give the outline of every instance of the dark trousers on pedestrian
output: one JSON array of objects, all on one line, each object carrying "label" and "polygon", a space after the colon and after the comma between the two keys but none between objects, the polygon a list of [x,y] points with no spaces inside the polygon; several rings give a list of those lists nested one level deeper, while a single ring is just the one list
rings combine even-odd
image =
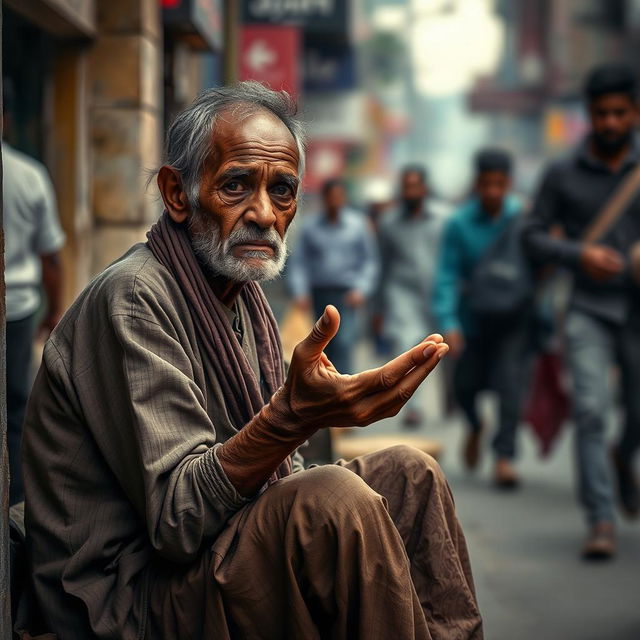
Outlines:
[{"label": "dark trousers on pedestrian", "polygon": [[633,312],[624,326],[615,325],[580,310],[574,309],[569,312],[565,327],[567,360],[573,383],[573,406],[576,431],[576,446],[580,499],[585,508],[588,524],[614,521],[614,503],[609,454],[605,439],[607,422],[612,408],[610,388],[610,377],[612,365],[617,364],[619,368],[622,400],[625,418],[622,435],[618,443],[618,455],[623,462],[630,463],[633,456],[640,446],[640,311]]},{"label": "dark trousers on pedestrian", "polygon": [[316,318],[320,317],[327,305],[332,304],[337,308],[341,316],[340,327],[337,334],[325,349],[325,353],[339,372],[348,374],[353,373],[352,353],[358,338],[358,320],[356,309],[346,304],[345,299],[349,289],[342,287],[324,287],[312,289],[312,296],[314,311]]},{"label": "dark trousers on pedestrian", "polygon": [[474,335],[467,337],[465,348],[456,364],[453,383],[456,400],[466,416],[469,428],[474,431],[482,430],[482,422],[478,414],[476,402],[478,394],[485,390],[492,390],[497,394],[499,401],[499,416],[498,425],[492,444],[496,457],[510,459],[515,458],[517,428],[520,421],[532,359],[532,323],[527,317],[508,322],[479,323],[478,331]]},{"label": "dark trousers on pedestrian", "polygon": [[6,360],[7,416],[7,441],[10,470],[10,505],[24,500],[24,492],[22,476],[21,453],[21,446],[22,428],[30,387],[30,370],[35,319],[35,315],[31,315],[26,318],[6,323]]}]

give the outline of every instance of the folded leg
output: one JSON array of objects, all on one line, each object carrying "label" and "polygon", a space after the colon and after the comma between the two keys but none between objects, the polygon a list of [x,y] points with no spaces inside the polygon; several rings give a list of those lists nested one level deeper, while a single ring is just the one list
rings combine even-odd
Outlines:
[{"label": "folded leg", "polygon": [[[148,638],[240,638],[244,639],[289,638],[312,640],[323,638],[341,640],[394,638],[428,640],[432,638],[411,579],[410,568],[402,539],[385,506],[385,501],[353,472],[335,465],[327,465],[294,474],[275,483],[262,495],[235,515],[209,551],[193,567],[167,567],[151,589],[150,616],[147,634]],[[201,620],[186,619],[181,610],[194,611],[194,601],[201,612]]]},{"label": "folded leg", "polygon": [[454,503],[448,484],[437,462],[427,454],[405,445],[398,445],[385,450],[359,457],[348,463],[338,462],[360,476],[375,491],[386,499],[389,512],[404,542],[411,567],[411,576],[433,638],[441,640],[479,640],[483,637],[481,617],[477,605],[465,538],[456,516]]}]

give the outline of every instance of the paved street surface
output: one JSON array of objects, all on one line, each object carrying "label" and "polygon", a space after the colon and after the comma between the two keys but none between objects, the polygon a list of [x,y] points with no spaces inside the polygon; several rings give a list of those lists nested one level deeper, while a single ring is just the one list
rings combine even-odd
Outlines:
[{"label": "paved street surface", "polygon": [[[428,425],[417,432],[438,440],[445,446],[441,463],[449,479],[469,545],[480,604],[484,618],[487,640],[640,640],[640,523],[620,522],[619,555],[615,561],[603,564],[586,564],[577,555],[584,533],[582,517],[574,495],[571,434],[567,428],[551,459],[542,461],[538,458],[535,443],[527,430],[521,433],[522,455],[520,466],[524,483],[520,490],[510,493],[498,492],[490,484],[491,458],[485,454],[483,470],[471,477],[463,469],[459,460],[459,447],[464,428],[458,419],[443,421],[431,417]],[[402,432],[397,417],[359,431],[355,437],[366,437],[371,434]],[[423,390],[423,401],[430,404],[437,399],[428,388]],[[361,364],[370,364],[365,354],[361,354]]]}]

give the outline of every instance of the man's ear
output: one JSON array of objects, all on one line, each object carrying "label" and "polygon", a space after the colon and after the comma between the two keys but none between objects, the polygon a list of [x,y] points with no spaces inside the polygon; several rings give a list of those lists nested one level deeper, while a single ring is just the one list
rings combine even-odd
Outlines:
[{"label": "man's ear", "polygon": [[168,165],[165,165],[160,168],[157,178],[157,184],[163,200],[165,208],[175,223],[181,223],[186,220],[191,211],[187,195],[184,190],[180,173],[174,168]]}]

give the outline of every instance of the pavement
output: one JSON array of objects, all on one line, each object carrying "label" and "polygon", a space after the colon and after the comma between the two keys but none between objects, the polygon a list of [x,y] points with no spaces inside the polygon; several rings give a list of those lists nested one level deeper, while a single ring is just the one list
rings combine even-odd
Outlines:
[{"label": "pavement", "polygon": [[[426,423],[417,433],[440,441],[444,448],[441,464],[449,480],[470,551],[479,602],[485,623],[485,638],[491,640],[640,640],[640,522],[619,522],[619,552],[615,560],[604,563],[587,563],[579,557],[579,550],[586,532],[574,489],[571,424],[566,427],[549,459],[540,460],[533,436],[525,426],[520,431],[521,456],[518,465],[523,482],[520,489],[510,492],[499,491],[491,485],[492,461],[487,441],[482,468],[472,476],[463,469],[458,453],[465,428],[460,418],[443,419],[438,409],[438,379],[423,384],[421,402],[431,409]],[[378,423],[349,436],[363,438],[376,434],[401,434],[403,430],[399,417]],[[358,355],[363,369],[374,362],[364,347]],[[483,402],[483,408],[490,417],[495,406],[489,396]]]}]

